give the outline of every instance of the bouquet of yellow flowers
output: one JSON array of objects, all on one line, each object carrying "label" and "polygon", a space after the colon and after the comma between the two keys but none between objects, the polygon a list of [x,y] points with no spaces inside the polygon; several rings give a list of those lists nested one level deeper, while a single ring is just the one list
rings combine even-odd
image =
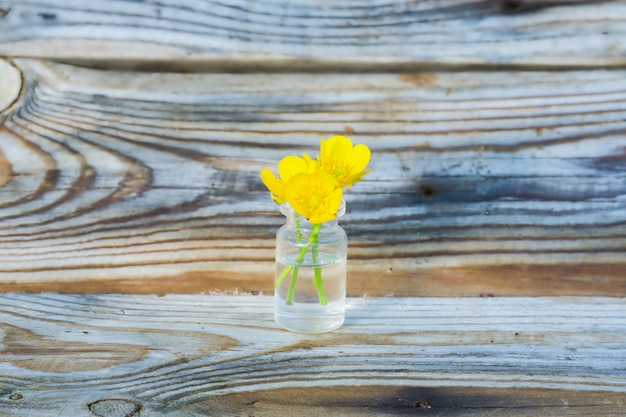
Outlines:
[{"label": "bouquet of yellow flowers", "polygon": [[[286,156],[278,164],[278,178],[268,169],[263,169],[260,174],[262,181],[271,193],[272,199],[278,204],[288,203],[296,214],[308,220],[312,226],[308,242],[300,248],[297,262],[303,260],[309,249],[316,258],[318,235],[321,224],[336,218],[343,197],[343,187],[350,186],[362,180],[365,175],[372,170],[365,170],[370,160],[370,150],[366,145],[358,144],[354,146],[349,138],[342,136],[335,136],[320,141],[320,152],[315,160],[305,153],[301,156]],[[291,273],[290,289],[286,299],[287,306],[292,304],[298,272],[298,267],[287,266],[276,279],[276,288]],[[325,306],[327,302],[322,280],[321,268],[315,268],[314,283],[318,293],[320,303]]]}]

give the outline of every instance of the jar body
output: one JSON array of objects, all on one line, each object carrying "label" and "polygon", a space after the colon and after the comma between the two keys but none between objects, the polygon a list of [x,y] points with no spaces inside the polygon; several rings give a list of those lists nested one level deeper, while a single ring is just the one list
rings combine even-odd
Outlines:
[{"label": "jar body", "polygon": [[345,231],[338,224],[337,219],[318,225],[313,225],[296,214],[288,207],[281,206],[281,210],[287,217],[287,223],[278,230],[276,242],[275,304],[275,320],[277,324],[291,331],[309,333],[319,333],[334,330],[343,324],[345,316],[347,261],[347,237]]}]

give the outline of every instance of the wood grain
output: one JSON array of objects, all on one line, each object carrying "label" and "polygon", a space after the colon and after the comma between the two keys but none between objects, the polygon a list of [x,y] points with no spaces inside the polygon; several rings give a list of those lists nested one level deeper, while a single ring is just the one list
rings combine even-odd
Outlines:
[{"label": "wood grain", "polygon": [[[166,296],[25,294],[9,293],[0,295],[2,347],[14,344],[16,336],[28,341],[32,365],[48,362],[51,345],[70,354],[80,345],[84,355],[91,351],[94,356],[105,347],[111,355],[103,355],[97,368],[80,361],[68,370],[30,366],[10,355],[0,355],[0,414],[20,417],[69,415],[78,417],[131,415],[170,416],[273,416],[311,416],[414,415],[424,412],[439,416],[561,416],[620,415],[626,408],[626,358],[623,347],[626,342],[626,300],[612,298],[350,298],[346,324],[339,331],[322,335],[301,335],[278,330],[273,322],[271,297],[175,295]],[[129,346],[146,352],[138,358],[128,357]]]},{"label": "wood grain", "polygon": [[346,131],[373,150],[372,175],[345,194],[349,213],[340,220],[349,234],[349,293],[377,295],[506,295],[626,295],[626,152],[625,119],[626,73],[619,71],[548,73],[539,72],[319,75],[149,74],[93,70],[29,60],[17,60],[28,85],[25,95],[0,122],[0,155],[12,169],[0,192],[0,290],[53,290],[75,292],[125,291],[143,293],[241,291],[272,293],[274,233],[283,221],[258,176],[261,167],[273,167],[283,155],[314,152],[320,138]]},{"label": "wood grain", "polygon": [[96,370],[110,367],[116,364],[123,364],[140,359],[148,353],[148,349],[143,346],[136,346],[121,344],[102,344],[97,347],[92,345],[78,342],[71,343],[61,342],[34,334],[28,330],[13,327],[0,324],[4,331],[2,355],[4,360],[22,368],[45,372],[64,373],[79,372],[87,370]]},{"label": "wood grain", "polygon": [[[0,59],[0,114],[8,110],[13,103],[17,100],[22,89],[22,81],[20,72],[16,68],[6,61]],[[0,160],[0,182],[3,175],[2,171],[3,162]]]},{"label": "wood grain", "polygon": [[223,70],[242,71],[269,70],[308,71],[336,69],[384,69],[396,71],[400,68],[478,66],[573,67],[622,66],[626,63],[626,0],[600,1],[450,0],[443,2],[435,0],[405,1],[336,0],[320,2],[247,1],[243,0],[199,2],[108,0],[42,0],[38,1],[2,0],[0,4],[0,55],[70,60],[87,65],[105,65],[148,70],[160,67],[179,70]]}]

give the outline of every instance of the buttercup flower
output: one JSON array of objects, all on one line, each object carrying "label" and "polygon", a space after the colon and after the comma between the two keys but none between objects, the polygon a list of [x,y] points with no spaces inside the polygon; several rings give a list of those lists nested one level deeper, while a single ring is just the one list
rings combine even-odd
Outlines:
[{"label": "buttercup flower", "polygon": [[341,203],[342,195],[342,189],[334,177],[323,171],[319,171],[314,173],[298,173],[289,179],[285,185],[285,194],[287,202],[291,205],[295,212],[307,219],[313,224],[320,224],[335,218],[338,209]]},{"label": "buttercup flower", "polygon": [[318,157],[318,162],[319,168],[327,172],[336,178],[341,186],[351,186],[355,183],[362,180],[365,175],[372,170],[365,170],[370,158],[370,151],[367,146],[360,144],[354,146],[349,138],[342,136],[333,136],[327,140],[322,139],[320,143],[320,154]]}]

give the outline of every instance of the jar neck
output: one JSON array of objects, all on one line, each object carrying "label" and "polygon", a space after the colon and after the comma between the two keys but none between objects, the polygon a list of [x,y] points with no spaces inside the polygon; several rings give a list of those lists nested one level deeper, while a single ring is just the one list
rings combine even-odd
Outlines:
[{"label": "jar neck", "polygon": [[[286,217],[286,224],[292,229],[304,234],[308,234],[312,231],[313,224],[305,218],[296,213],[288,203],[284,203],[280,205],[280,210]],[[322,233],[326,230],[329,230],[338,226],[338,220],[345,212],[346,208],[345,201],[342,200],[335,218],[321,224],[320,229]]]}]

